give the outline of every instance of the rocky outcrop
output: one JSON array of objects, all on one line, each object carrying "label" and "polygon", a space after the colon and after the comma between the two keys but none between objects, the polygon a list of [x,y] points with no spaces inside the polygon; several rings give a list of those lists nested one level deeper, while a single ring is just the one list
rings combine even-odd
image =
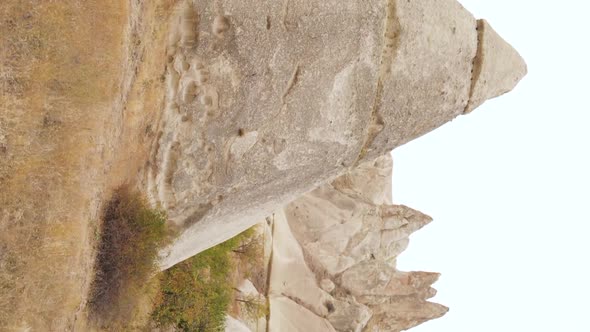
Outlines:
[{"label": "rocky outcrop", "polygon": [[284,211],[274,215],[273,257],[270,282],[270,331],[304,331],[298,324],[301,317],[290,316],[291,306],[299,306],[299,312],[305,313],[305,321],[322,322],[311,331],[403,331],[428,320],[440,317],[447,312],[447,307],[426,301],[437,293],[431,286],[438,278],[438,274],[423,272],[401,272],[396,269],[396,258],[407,247],[410,235],[431,221],[430,217],[404,206],[391,204],[391,157],[387,155],[372,162],[366,163],[349,173],[305,195],[288,205]]},{"label": "rocky outcrop", "polygon": [[[391,205],[389,190],[374,185],[388,180],[385,167],[368,162],[513,88],[527,70],[522,58],[483,21],[477,21],[454,0],[259,0],[255,2],[238,0],[70,1],[2,1],[0,13],[0,64],[0,189],[0,276],[5,282],[0,309],[0,325],[23,330],[87,330],[85,312],[88,290],[94,277],[93,260],[99,214],[113,189],[125,182],[146,192],[153,206],[165,210],[178,235],[170,246],[162,250],[159,265],[163,269],[233,236],[277,210],[277,237],[293,244],[292,249],[275,248],[273,259],[287,257],[285,264],[312,287],[310,294],[292,295],[299,285],[275,283],[274,289],[289,296],[274,297],[275,307],[293,308],[289,315],[300,315],[299,327],[318,326],[340,330],[383,325],[380,320],[393,322],[392,329],[435,316],[442,308],[425,303],[434,275],[398,273],[392,259],[407,246],[407,234],[429,220],[412,209]],[[302,221],[298,209],[313,211],[315,224]],[[413,307],[403,323],[395,310]],[[319,187],[312,193],[283,210],[284,206]],[[352,170],[369,172],[364,176],[350,176]],[[273,313],[272,323],[288,310]],[[369,273],[362,281],[359,272]],[[326,210],[313,204],[326,204]]]},{"label": "rocky outcrop", "polygon": [[164,269],[236,234],[290,201],[347,171],[435,128],[478,105],[484,100],[509,90],[527,70],[521,58],[482,21],[483,31],[478,33],[478,22],[455,0],[404,1],[400,0],[355,0],[344,3],[338,0],[309,0],[261,1],[255,6],[243,1],[186,1],[180,2],[170,25],[167,68],[164,77],[168,92],[146,180],[152,202],[165,208],[181,235],[163,254],[161,264]]}]

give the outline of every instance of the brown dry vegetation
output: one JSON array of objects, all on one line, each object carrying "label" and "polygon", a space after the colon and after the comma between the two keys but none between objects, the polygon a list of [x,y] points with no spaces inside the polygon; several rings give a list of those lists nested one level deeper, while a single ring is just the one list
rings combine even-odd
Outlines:
[{"label": "brown dry vegetation", "polygon": [[145,296],[158,288],[152,280],[158,269],[156,258],[159,250],[167,241],[169,235],[166,229],[166,217],[163,212],[151,209],[145,200],[139,193],[132,190],[127,186],[122,186],[115,191],[113,196],[104,208],[100,230],[100,239],[97,249],[94,280],[92,284],[89,303],[90,314],[93,325],[110,330],[116,330],[131,329],[146,323],[150,312],[142,312],[140,303],[142,299],[151,297]]},{"label": "brown dry vegetation", "polygon": [[0,194],[0,326],[6,330],[29,327],[51,330],[66,328],[73,323],[74,315],[82,302],[90,253],[88,243],[91,197],[94,191],[86,188],[98,185],[80,172],[98,161],[92,154],[95,147],[92,134],[99,132],[100,118],[95,115],[104,111],[117,92],[117,66],[121,61],[120,46],[122,39],[126,8],[120,4],[103,6],[102,2],[88,2],[76,9],[71,1],[34,3],[16,0],[0,3],[1,54],[0,59],[0,132],[4,138],[0,168],[0,181],[2,190]]},{"label": "brown dry vegetation", "polygon": [[163,30],[172,0],[151,1],[143,6],[134,1],[65,0],[53,1],[1,0],[0,5],[0,330],[68,331],[76,328],[84,330],[85,303],[93,273],[93,256],[97,221],[102,202],[114,186],[126,181],[133,183],[140,175],[151,140],[147,125],[156,121],[161,104],[159,80],[165,59]]}]

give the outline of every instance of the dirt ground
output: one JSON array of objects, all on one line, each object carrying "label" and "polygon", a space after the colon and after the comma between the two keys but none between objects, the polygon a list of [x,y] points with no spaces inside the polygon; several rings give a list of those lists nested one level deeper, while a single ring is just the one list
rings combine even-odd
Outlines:
[{"label": "dirt ground", "polygon": [[93,275],[93,253],[102,202],[106,200],[113,188],[123,183],[135,184],[140,182],[153,138],[162,103],[162,75],[164,71],[166,27],[174,0],[134,1],[63,0],[59,1],[1,0],[0,5],[0,331],[58,331],[87,330],[85,315],[86,294]]}]

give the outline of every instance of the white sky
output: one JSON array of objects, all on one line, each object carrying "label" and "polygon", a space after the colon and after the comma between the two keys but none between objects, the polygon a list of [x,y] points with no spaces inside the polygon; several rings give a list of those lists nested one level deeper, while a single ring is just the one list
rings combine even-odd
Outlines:
[{"label": "white sky", "polygon": [[546,332],[590,332],[590,258],[590,108],[588,101],[590,94],[590,1],[580,0],[460,0],[477,18],[486,18],[499,34],[512,44],[528,62],[529,74],[513,92],[488,102],[468,116],[461,117],[439,129],[394,151],[393,200],[433,216],[434,222],[412,236],[409,249],[399,258],[399,269],[435,271],[444,274],[436,285],[438,293],[434,300],[452,308],[446,316],[411,330],[415,332]]}]

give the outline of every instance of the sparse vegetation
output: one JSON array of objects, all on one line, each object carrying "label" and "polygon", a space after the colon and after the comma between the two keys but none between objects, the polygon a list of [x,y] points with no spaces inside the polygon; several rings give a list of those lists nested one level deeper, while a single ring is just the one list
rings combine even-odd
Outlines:
[{"label": "sparse vegetation", "polygon": [[158,251],[166,241],[166,218],[163,212],[150,209],[144,199],[138,193],[131,191],[128,187],[124,186],[114,192],[113,196],[104,209],[100,240],[97,250],[96,267],[96,275],[91,290],[91,297],[89,305],[93,317],[100,325],[113,326],[125,325],[136,310],[138,299],[149,290],[145,287],[151,287],[150,280],[157,271],[156,260]]},{"label": "sparse vegetation", "polygon": [[95,175],[103,164],[96,142],[111,115],[111,100],[116,97],[122,55],[119,50],[123,40],[127,11],[124,3],[118,2],[64,0],[35,2],[18,0],[1,0],[0,5],[0,280],[0,331],[40,330],[65,330],[78,321],[77,316],[87,290],[92,244],[86,239],[90,233],[95,194],[103,188],[103,179]]},{"label": "sparse vegetation", "polygon": [[258,296],[250,294],[245,296],[238,296],[235,301],[239,302],[241,311],[244,317],[252,320],[256,320],[260,317],[268,315],[269,311],[269,307],[267,302],[262,296]]},{"label": "sparse vegetation", "polygon": [[140,84],[146,79],[157,77],[166,61],[166,23],[175,0],[133,1],[64,0],[49,1],[0,0],[0,331],[86,331],[86,305],[93,273],[96,242],[95,233],[99,209],[109,197],[103,195],[123,181],[134,182],[150,150],[152,135],[143,134],[146,123],[152,123],[159,117],[162,97],[161,81],[148,85]]},{"label": "sparse vegetation", "polygon": [[[183,262],[164,272],[161,279],[161,288],[160,297],[152,316],[153,320],[158,326],[172,328],[186,332],[223,331],[225,320],[225,316],[234,300],[235,293],[232,275],[240,261],[239,255],[249,253],[244,258],[248,260],[261,258],[261,244],[255,245],[254,242],[260,240],[255,234],[254,230],[251,229],[223,243],[209,249]],[[250,300],[253,315],[266,311],[259,309],[258,302]],[[255,247],[260,250],[255,258]],[[245,301],[250,299],[241,299]]]},{"label": "sparse vegetation", "polygon": [[254,229],[250,229],[247,234],[246,233],[237,247],[232,250],[233,255],[237,265],[237,270],[241,277],[250,280],[258,291],[262,294],[265,294],[267,285],[266,282],[267,277],[264,265],[264,250],[263,246],[264,240],[262,234],[258,234]]}]

